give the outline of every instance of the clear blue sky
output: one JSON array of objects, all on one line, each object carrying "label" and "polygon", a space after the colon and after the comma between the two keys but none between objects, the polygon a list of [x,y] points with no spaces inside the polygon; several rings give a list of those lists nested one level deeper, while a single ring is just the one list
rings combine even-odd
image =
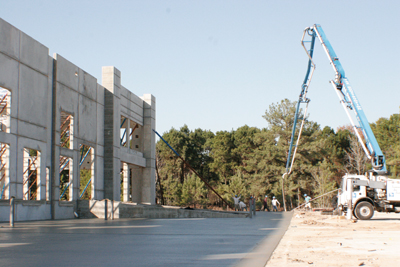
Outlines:
[{"label": "clear blue sky", "polygon": [[[101,66],[114,66],[122,72],[122,84],[138,96],[151,92],[157,99],[157,130],[162,134],[173,127],[177,129],[186,124],[192,129],[200,128],[213,131],[230,130],[246,125],[263,128],[268,126],[262,116],[270,104],[280,102],[284,97],[296,102],[306,72],[307,58],[300,44],[303,29],[316,23],[321,24],[338,56],[370,122],[399,112],[400,100],[400,1],[343,0],[333,1],[310,0],[276,1],[261,0],[257,1],[218,0],[126,1],[114,0],[80,1],[0,0],[0,17],[39,41],[50,49],[50,54],[58,53],[97,78],[101,84]],[[329,81],[334,78],[334,73],[319,43],[314,59],[317,67],[308,95],[310,99],[310,119],[319,123],[322,127],[327,125],[333,128],[350,124]]]}]

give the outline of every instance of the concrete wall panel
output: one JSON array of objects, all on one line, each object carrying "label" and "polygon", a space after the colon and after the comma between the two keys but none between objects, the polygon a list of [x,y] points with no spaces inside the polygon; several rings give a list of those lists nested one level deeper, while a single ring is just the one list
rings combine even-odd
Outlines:
[{"label": "concrete wall panel", "polygon": [[[57,86],[57,104],[60,109],[75,116],[76,113],[77,115],[78,107],[78,93],[75,91],[63,85],[58,83]],[[58,121],[57,127],[59,128],[60,126],[59,121],[60,123],[60,119],[61,118],[57,117],[57,123]],[[64,100],[68,100],[69,101],[64,101]]]},{"label": "concrete wall panel", "polygon": [[95,160],[95,174],[94,181],[93,183],[95,192],[94,197],[94,199],[98,199],[99,200],[104,199],[104,172],[103,170],[104,158],[96,155]]},{"label": "concrete wall panel", "polygon": [[[0,53],[0,87],[2,87],[10,90],[17,93],[18,91],[18,82],[19,68],[19,64],[16,60],[12,59],[11,58]],[[0,37],[0,43],[1,41],[2,37],[1,39]]]},{"label": "concrete wall panel", "polygon": [[98,100],[97,99],[97,79],[95,78],[91,75],[80,69],[79,70],[79,75],[78,73],[79,79],[79,93],[80,93],[94,101]]},{"label": "concrete wall panel", "polygon": [[19,91],[18,98],[19,96],[18,107],[18,115],[19,119],[35,124],[46,127],[48,122],[47,117],[47,97],[49,93],[48,87],[48,77],[33,70],[21,64],[20,67]]},{"label": "concrete wall panel", "polygon": [[126,148],[121,148],[120,151],[120,157],[121,161],[125,162],[129,164],[136,165],[142,167],[146,167],[146,159],[144,158],[143,157],[142,153],[136,152],[138,153],[133,153],[136,151],[130,152],[133,150]]},{"label": "concrete wall panel", "polygon": [[44,142],[47,142],[47,128],[28,123],[23,121],[19,121],[18,124],[18,135],[24,137],[30,138]]},{"label": "concrete wall panel", "polygon": [[97,132],[96,133],[97,127],[97,109],[96,102],[80,94],[79,99],[79,112],[78,110],[79,117],[78,121],[79,133],[79,137],[83,139],[94,143],[96,142]]},{"label": "concrete wall panel", "polygon": [[96,130],[97,136],[97,143],[103,145],[104,145],[104,106],[99,104],[96,105],[97,109],[97,126]]},{"label": "concrete wall panel", "polygon": [[102,86],[98,84],[97,85],[97,102],[102,105],[104,106],[105,101],[104,98],[105,96],[104,91],[106,89]]},{"label": "concrete wall panel", "polygon": [[57,61],[57,81],[58,81],[64,85],[76,91],[78,91],[78,86],[79,78],[78,76],[79,72],[79,68],[58,54],[57,55],[56,53],[55,58]]},{"label": "concrete wall panel", "polygon": [[43,74],[47,74],[48,68],[48,59],[49,49],[42,44],[35,40],[31,37],[22,32],[21,31],[20,42],[20,62],[27,65]]},{"label": "concrete wall panel", "polygon": [[[121,85],[121,72],[114,67],[103,67],[103,85],[99,85],[94,77],[56,53],[53,58],[48,55],[48,48],[6,22],[0,18],[0,86],[11,90],[11,111],[10,132],[0,132],[0,142],[9,144],[10,162],[9,167],[10,181],[8,194],[22,201],[18,211],[24,220],[52,219],[68,219],[74,217],[73,213],[77,207],[75,201],[59,202],[59,157],[63,155],[72,158],[73,178],[71,189],[73,193],[72,200],[76,200],[79,195],[79,143],[95,147],[93,187],[95,199],[109,198],[118,201],[120,197],[120,176],[121,160],[128,163],[135,171],[134,185],[135,199],[140,203],[153,203],[155,190],[154,185],[154,154],[150,150],[155,148],[155,134],[145,137],[155,126],[155,99],[150,95],[143,100]],[[39,150],[41,154],[39,187],[41,200],[27,201],[23,199],[24,147]],[[140,125],[143,130],[140,136],[143,143],[143,153],[127,147],[120,147],[120,131],[121,115]],[[60,148],[61,111],[69,113],[73,116],[73,136],[71,148]],[[52,185],[51,206],[43,200],[50,194],[47,190],[47,166],[51,170]],[[54,158],[50,158],[52,149],[55,149]],[[55,103],[53,103],[53,88],[55,92]],[[0,221],[5,220],[7,216],[1,216]],[[2,212],[4,206],[0,205]]]},{"label": "concrete wall panel", "polygon": [[2,19],[0,17],[0,52],[4,53],[13,58],[17,60],[19,60],[20,41],[20,31],[16,28]]},{"label": "concrete wall panel", "polygon": [[55,214],[55,219],[73,219],[74,217],[74,206],[69,203],[58,204],[57,206]]}]

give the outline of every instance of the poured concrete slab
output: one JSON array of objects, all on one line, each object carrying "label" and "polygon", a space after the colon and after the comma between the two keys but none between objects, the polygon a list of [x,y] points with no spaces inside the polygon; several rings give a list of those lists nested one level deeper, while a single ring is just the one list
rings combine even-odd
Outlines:
[{"label": "poured concrete slab", "polygon": [[85,219],[16,223],[15,228],[11,228],[6,224],[0,224],[0,252],[1,266],[175,266],[264,266],[289,224],[293,213],[278,213],[258,212],[254,218],[197,218],[175,219],[125,219],[115,220]]}]

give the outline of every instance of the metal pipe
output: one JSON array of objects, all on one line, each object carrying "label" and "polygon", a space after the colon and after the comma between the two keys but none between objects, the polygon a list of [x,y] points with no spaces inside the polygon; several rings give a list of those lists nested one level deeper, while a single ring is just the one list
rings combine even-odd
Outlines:
[{"label": "metal pipe", "polygon": [[[317,199],[322,197],[326,195],[334,192],[339,190],[340,189],[337,189],[333,190],[317,197],[312,199],[310,199],[310,202]],[[295,208],[293,210],[297,209],[307,204],[308,203],[304,203]]]},{"label": "metal pipe", "polygon": [[84,189],[79,198],[80,199],[83,195],[87,189],[90,183],[92,178],[90,178]]},{"label": "metal pipe", "polygon": [[107,220],[108,214],[108,201],[106,198],[104,204],[105,205],[105,209],[104,212],[105,216],[105,220]]},{"label": "metal pipe", "polygon": [[344,109],[349,119],[353,129],[358,139],[360,144],[361,144],[364,151],[368,159],[371,159],[372,157],[369,151],[365,145],[363,140],[362,137],[361,137],[357,127],[354,122],[351,115],[350,114],[346,105],[346,102],[344,98],[340,93],[341,91],[337,89],[336,85],[332,79],[331,82],[331,83],[335,90],[340,100],[340,102]]},{"label": "metal pipe", "polygon": [[14,219],[15,207],[15,198],[13,195],[10,199],[10,226],[13,227],[14,227],[14,221],[15,217]]},{"label": "metal pipe", "polygon": [[71,182],[69,182],[66,187],[63,191],[60,197],[59,196],[60,201],[61,199],[64,195],[66,191],[70,185]]},{"label": "metal pipe", "polygon": [[79,168],[81,166],[88,155],[92,147],[90,147],[83,158],[81,156],[81,162],[80,160]]},{"label": "metal pipe", "polygon": [[111,215],[111,220],[114,220],[114,201],[112,198],[111,203],[111,210],[112,208]]}]

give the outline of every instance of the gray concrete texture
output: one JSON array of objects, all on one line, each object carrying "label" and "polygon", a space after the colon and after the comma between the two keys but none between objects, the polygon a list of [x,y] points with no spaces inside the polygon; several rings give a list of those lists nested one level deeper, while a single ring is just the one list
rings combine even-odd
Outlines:
[{"label": "gray concrete texture", "polygon": [[80,200],[78,204],[77,215],[81,218],[105,218],[105,214],[107,213],[107,218],[115,218],[113,219],[122,218],[244,218],[249,217],[249,212],[239,212],[221,211],[201,209],[182,208],[174,206],[146,205],[139,205],[130,203],[115,201],[107,201],[107,211],[105,210],[106,200],[97,201],[99,200]]},{"label": "gray concrete texture", "polygon": [[[136,193],[132,198],[138,203],[155,204],[155,135],[152,131],[155,127],[155,97],[151,95],[137,96],[121,85],[121,72],[116,68],[111,66],[102,68],[102,85],[98,84],[97,79],[60,55],[49,56],[49,49],[42,44],[0,18],[0,92],[7,91],[8,95],[0,105],[10,105],[0,113],[0,160],[1,166],[0,177],[6,177],[0,180],[0,221],[8,221],[8,199],[12,196],[16,198],[16,217],[17,221],[73,218],[82,189],[80,181],[80,165],[83,146],[91,148],[90,161],[83,168],[90,170],[93,178],[90,183],[91,199],[98,200],[106,198],[120,201],[120,171],[122,162],[128,165],[128,170],[139,169],[133,179],[138,182],[133,186],[131,194]],[[140,127],[134,138],[135,147],[121,147],[121,115],[127,119],[130,126],[126,128],[129,132],[136,124]],[[59,200],[64,188],[60,189],[60,176],[62,171],[67,171],[69,179],[67,195],[67,200]],[[37,178],[29,178],[31,173],[37,171]],[[70,142],[63,143],[66,131]],[[65,168],[62,163],[65,159],[69,160]],[[128,133],[127,144],[132,139]],[[3,148],[7,144],[5,154]],[[70,120],[65,119],[70,115]]]},{"label": "gray concrete texture", "polygon": [[164,266],[249,266],[253,267],[264,266],[270,256],[289,225],[293,213],[258,212],[254,218],[231,218],[227,219],[211,218],[185,219],[128,219],[112,220],[88,219],[17,223],[14,229],[5,224],[0,224],[0,266]]}]

